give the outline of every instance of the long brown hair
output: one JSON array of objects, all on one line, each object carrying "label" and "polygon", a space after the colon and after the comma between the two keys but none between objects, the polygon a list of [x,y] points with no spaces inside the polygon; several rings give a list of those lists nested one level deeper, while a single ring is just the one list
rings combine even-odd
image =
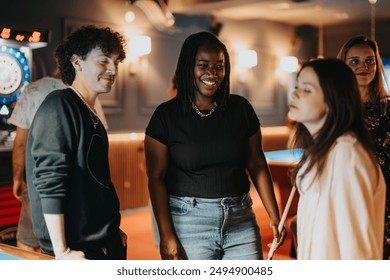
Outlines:
[{"label": "long brown hair", "polygon": [[300,123],[296,123],[296,131],[293,140],[293,147],[303,149],[303,156],[299,163],[293,168],[291,177],[294,184],[295,183],[298,170],[308,161],[308,166],[302,176],[303,178],[315,165],[319,171],[316,176],[320,176],[326,163],[328,153],[337,138],[347,132],[352,132],[357,138],[372,157],[373,162],[376,162],[373,152],[373,147],[369,132],[366,127],[363,115],[363,108],[359,93],[358,85],[354,73],[343,61],[336,59],[316,59],[304,63],[297,77],[306,66],[312,68],[318,77],[320,85],[324,95],[324,100],[328,107],[328,111],[324,125],[314,138],[309,132],[304,125]]},{"label": "long brown hair", "polygon": [[363,44],[368,46],[374,51],[377,68],[374,78],[369,85],[368,96],[369,101],[375,104],[382,104],[381,107],[384,107],[384,104],[388,102],[388,93],[385,86],[386,82],[386,75],[384,69],[383,63],[380,55],[378,45],[376,41],[370,39],[365,36],[356,36],[348,40],[341,48],[338,53],[337,58],[341,59],[342,61],[346,62],[347,56],[348,51],[354,46]]}]

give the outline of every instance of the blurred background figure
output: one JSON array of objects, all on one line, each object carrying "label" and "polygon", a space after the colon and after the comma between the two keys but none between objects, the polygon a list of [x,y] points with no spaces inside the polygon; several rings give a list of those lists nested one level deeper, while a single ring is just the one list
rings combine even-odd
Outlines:
[{"label": "blurred background figure", "polygon": [[384,252],[383,259],[390,259],[390,98],[385,86],[387,80],[378,46],[376,42],[364,36],[356,36],[347,41],[341,48],[337,57],[344,61],[353,71],[357,79],[361,98],[364,104],[366,123],[375,144],[375,153],[386,181],[387,191],[386,199],[385,216],[384,247]]}]

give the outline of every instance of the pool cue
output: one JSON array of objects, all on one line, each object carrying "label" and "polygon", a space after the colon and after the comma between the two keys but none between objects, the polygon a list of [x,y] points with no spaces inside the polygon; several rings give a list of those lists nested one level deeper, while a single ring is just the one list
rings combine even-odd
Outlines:
[{"label": "pool cue", "polygon": [[[287,202],[281,219],[279,223],[278,228],[279,234],[283,230],[284,224],[288,214],[289,210],[291,206],[292,202],[296,189],[295,185],[294,184],[291,191]],[[267,260],[271,260],[273,256],[277,244],[277,240],[275,239],[274,239],[271,245],[268,255]]]}]

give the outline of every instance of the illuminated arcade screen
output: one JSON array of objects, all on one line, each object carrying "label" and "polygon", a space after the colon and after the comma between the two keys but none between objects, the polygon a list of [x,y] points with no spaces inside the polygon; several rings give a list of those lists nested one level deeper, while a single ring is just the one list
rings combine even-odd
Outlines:
[{"label": "illuminated arcade screen", "polygon": [[4,46],[0,46],[0,104],[8,104],[13,102],[17,100],[19,96],[25,85],[27,85],[30,81],[30,71],[27,59],[23,53],[17,48],[12,47],[3,45]]},{"label": "illuminated arcade screen", "polygon": [[0,27],[0,38],[2,39],[15,40],[13,41],[24,42],[33,43],[44,42],[48,42],[50,34],[50,32],[46,30],[35,30],[31,31],[19,30],[7,27]]},{"label": "illuminated arcade screen", "polygon": [[0,131],[9,128],[9,125],[7,120],[11,114],[16,102],[24,88],[30,81],[31,76],[30,69],[30,60],[31,58],[29,54],[25,55],[24,51],[46,46],[49,39],[50,32],[47,30],[23,30],[0,26]]},{"label": "illuminated arcade screen", "polygon": [[390,95],[390,58],[383,58],[382,60],[384,67],[385,73],[387,80],[385,84],[387,89],[387,91]]}]

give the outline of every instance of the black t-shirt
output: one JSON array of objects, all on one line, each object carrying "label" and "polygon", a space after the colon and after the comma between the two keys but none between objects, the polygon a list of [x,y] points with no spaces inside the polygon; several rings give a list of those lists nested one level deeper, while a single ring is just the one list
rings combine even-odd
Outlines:
[{"label": "black t-shirt", "polygon": [[231,94],[228,100],[226,108],[222,110],[218,106],[213,114],[207,117],[201,117],[192,109],[185,114],[179,109],[177,100],[173,99],[161,104],[155,111],[146,130],[146,134],[167,146],[168,150],[168,167],[165,182],[169,193],[173,195],[209,198],[236,196],[246,194],[249,190],[250,183],[246,171],[248,156],[248,139],[258,131],[260,124],[256,114],[249,102],[243,97]]}]

